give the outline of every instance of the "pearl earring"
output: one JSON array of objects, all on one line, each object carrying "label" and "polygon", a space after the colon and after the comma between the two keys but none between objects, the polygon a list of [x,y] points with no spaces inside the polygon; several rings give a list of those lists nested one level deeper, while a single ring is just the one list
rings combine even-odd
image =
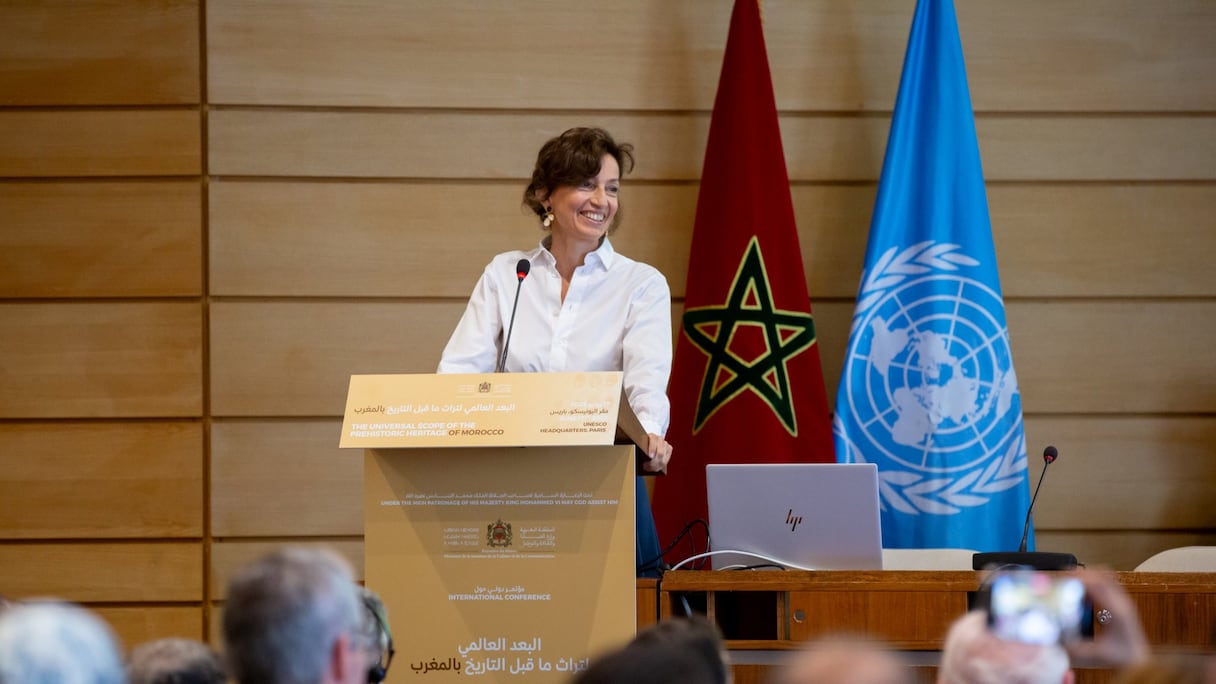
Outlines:
[{"label": "pearl earring", "polygon": [[555,216],[551,208],[546,207],[545,212],[542,216],[542,224],[545,228],[549,228],[555,219]]}]

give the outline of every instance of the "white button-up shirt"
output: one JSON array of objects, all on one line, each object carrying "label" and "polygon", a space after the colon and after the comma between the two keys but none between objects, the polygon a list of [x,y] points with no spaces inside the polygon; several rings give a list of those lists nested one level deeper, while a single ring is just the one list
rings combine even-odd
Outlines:
[{"label": "white button-up shirt", "polygon": [[514,251],[497,255],[486,268],[475,287],[464,314],[448,342],[437,370],[441,373],[470,373],[491,372],[497,368],[517,288],[516,264],[521,257],[531,261],[531,272],[522,283],[505,369],[509,372],[554,372],[623,371],[623,385],[631,407],[647,432],[665,436],[671,409],[666,393],[672,362],[670,288],[659,270],[616,253],[606,237],[599,248],[585,256],[584,264],[575,270],[564,303],[561,298],[562,281],[553,256],[542,244],[530,252]]}]

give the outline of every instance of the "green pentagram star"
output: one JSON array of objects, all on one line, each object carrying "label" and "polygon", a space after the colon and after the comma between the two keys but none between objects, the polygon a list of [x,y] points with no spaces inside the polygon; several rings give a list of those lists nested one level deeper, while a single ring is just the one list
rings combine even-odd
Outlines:
[{"label": "green pentagram star", "polygon": [[[757,238],[753,236],[741,261],[725,305],[700,307],[684,311],[682,326],[689,339],[709,357],[701,385],[693,429],[694,435],[713,414],[745,390],[751,390],[770,407],[791,435],[798,435],[787,370],[788,361],[814,344],[816,340],[812,314],[804,312],[775,309],[767,275]],[[732,343],[745,325],[758,327],[764,343],[764,352],[752,359],[745,358],[732,348]]]}]

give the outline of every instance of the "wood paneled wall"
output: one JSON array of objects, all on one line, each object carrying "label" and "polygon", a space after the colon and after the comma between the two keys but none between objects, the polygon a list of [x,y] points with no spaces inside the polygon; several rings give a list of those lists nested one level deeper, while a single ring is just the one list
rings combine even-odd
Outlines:
[{"label": "wood paneled wall", "polygon": [[[361,457],[336,448],[347,377],[354,372],[430,372],[483,264],[497,251],[534,244],[540,232],[518,203],[538,145],[571,125],[603,125],[637,146],[638,166],[625,186],[618,249],[663,270],[681,309],[697,187],[730,11],[730,0],[488,3],[475,0],[281,0],[253,3],[242,0],[14,0],[0,9],[0,594],[57,595],[96,607],[130,644],[168,634],[213,638],[226,577],[241,563],[280,542],[334,544],[361,568]],[[1053,442],[1061,452],[1036,514],[1040,548],[1075,551],[1084,561],[1127,569],[1163,547],[1216,542],[1216,63],[1216,6],[1205,0],[966,0],[957,3],[1031,450]],[[834,396],[914,0],[765,0],[765,30],[809,289],[817,315],[829,396]]]}]

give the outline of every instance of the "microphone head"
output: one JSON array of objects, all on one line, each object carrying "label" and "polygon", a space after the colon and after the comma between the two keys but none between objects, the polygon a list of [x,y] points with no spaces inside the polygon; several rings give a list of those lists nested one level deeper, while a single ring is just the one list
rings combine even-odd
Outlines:
[{"label": "microphone head", "polygon": [[519,260],[516,266],[517,276],[518,280],[522,282],[530,272],[530,261],[525,258]]},{"label": "microphone head", "polygon": [[1052,464],[1058,457],[1058,450],[1053,446],[1047,446],[1043,453],[1043,458],[1046,464]]}]

